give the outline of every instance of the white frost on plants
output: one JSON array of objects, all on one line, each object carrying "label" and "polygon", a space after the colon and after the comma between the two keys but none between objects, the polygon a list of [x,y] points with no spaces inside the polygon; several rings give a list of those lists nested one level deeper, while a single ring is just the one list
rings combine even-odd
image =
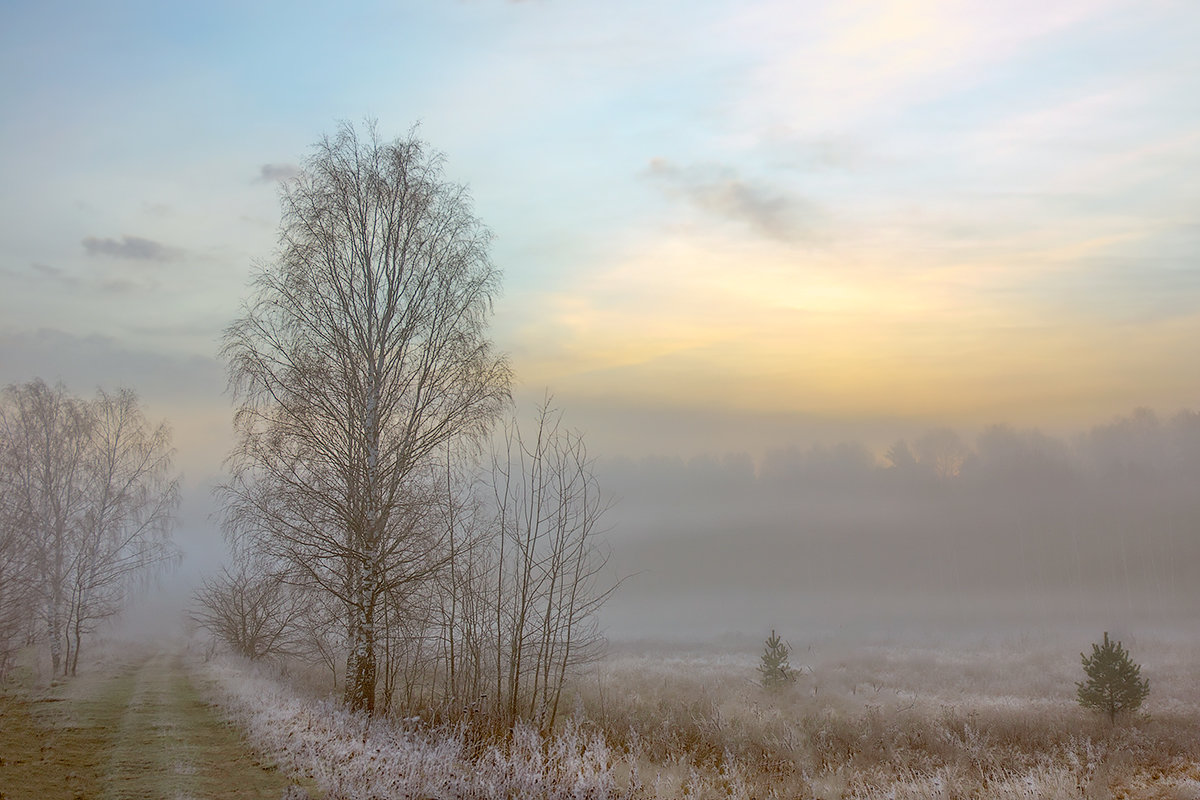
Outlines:
[{"label": "white frost on plants", "polygon": [[285,769],[312,777],[330,798],[457,798],[468,799],[532,797],[574,800],[628,797],[638,790],[634,782],[616,780],[623,754],[612,752],[600,733],[590,733],[571,722],[545,744],[536,731],[519,727],[508,747],[487,744],[471,752],[460,730],[419,728],[405,721],[370,720],[347,711],[336,701],[301,699],[265,676],[230,659],[210,661],[201,668],[210,681],[218,703],[245,731],[254,745],[275,758]]}]

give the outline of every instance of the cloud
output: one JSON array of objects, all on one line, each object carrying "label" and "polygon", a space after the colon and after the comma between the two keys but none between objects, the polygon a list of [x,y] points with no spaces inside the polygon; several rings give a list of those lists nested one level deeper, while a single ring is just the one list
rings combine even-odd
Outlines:
[{"label": "cloud", "polygon": [[133,281],[121,278],[110,278],[101,282],[100,289],[105,292],[111,294],[128,294],[136,291],[142,287]]},{"label": "cloud", "polygon": [[158,288],[159,284],[151,275],[126,276],[109,274],[89,275],[82,277],[62,268],[35,261],[29,265],[28,272],[19,272],[5,270],[0,273],[24,280],[33,281],[43,284],[53,284],[63,289],[82,290],[86,293],[99,291],[108,294],[128,294],[139,291]]},{"label": "cloud", "polygon": [[791,243],[816,238],[816,224],[822,215],[821,209],[814,203],[781,190],[765,182],[744,178],[733,168],[719,165],[679,166],[663,158],[653,158],[646,173],[650,179],[658,183],[669,196],[681,198],[707,214],[745,224],[770,239]]},{"label": "cloud", "polygon": [[275,163],[263,164],[260,168],[260,174],[255,178],[254,183],[284,182],[296,178],[301,172],[300,168],[296,165],[288,163],[276,164]]},{"label": "cloud", "polygon": [[762,148],[768,165],[773,169],[797,170],[807,173],[819,173],[835,171],[853,172],[870,163],[878,161],[857,138],[846,135],[831,135],[809,136],[796,133],[788,126],[777,126],[763,135]]},{"label": "cloud", "polygon": [[82,244],[88,256],[101,256],[133,260],[166,262],[177,259],[182,254],[179,250],[145,238],[133,236],[122,236],[120,240],[108,238],[87,237],[82,240]]},{"label": "cloud", "polygon": [[[1038,47],[1075,32],[1084,35],[1089,24],[1123,4],[1120,0],[1066,0],[1052,4],[1030,0],[996,4],[923,0],[876,0],[799,4],[785,0],[741,4],[721,28],[726,45],[755,54],[741,95],[729,116],[748,124],[789,126],[811,135],[823,130],[856,130],[873,135],[882,120],[893,120],[920,109],[931,101],[978,87],[995,74],[996,65],[1008,65],[1037,53]],[[1056,51],[1053,69],[1066,55]]]},{"label": "cloud", "polygon": [[77,392],[87,391],[90,386],[130,385],[147,395],[189,398],[207,392],[219,397],[223,387],[223,369],[214,358],[160,353],[148,348],[124,343],[113,337],[99,334],[80,335],[54,328],[45,327],[34,330],[0,330],[0,381],[6,383],[28,380],[36,375],[51,381],[63,380]]},{"label": "cloud", "polygon": [[80,285],[79,279],[75,276],[71,275],[61,268],[38,262],[30,264],[31,271],[37,275],[65,286],[76,287]]}]

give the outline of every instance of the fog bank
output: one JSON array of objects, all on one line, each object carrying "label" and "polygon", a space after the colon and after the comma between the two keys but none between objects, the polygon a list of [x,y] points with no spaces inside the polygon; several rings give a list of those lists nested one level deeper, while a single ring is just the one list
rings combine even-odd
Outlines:
[{"label": "fog bank", "polygon": [[1140,410],[1073,436],[1052,436],[997,424],[969,441],[947,428],[936,428],[910,441],[898,440],[878,455],[860,443],[772,449],[756,458],[743,454],[696,458],[609,459],[600,463],[602,483],[618,498],[610,516],[614,572],[631,576],[606,609],[612,635],[706,637],[733,632],[770,629],[881,632],[938,627],[948,630],[987,626],[1167,627],[1193,618],[1200,607],[1200,591],[1193,578],[1200,561],[1200,415],[1186,410],[1168,418]]}]

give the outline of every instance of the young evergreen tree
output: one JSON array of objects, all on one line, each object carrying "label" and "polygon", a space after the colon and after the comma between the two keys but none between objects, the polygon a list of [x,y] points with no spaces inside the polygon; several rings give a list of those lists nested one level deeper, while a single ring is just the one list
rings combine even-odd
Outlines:
[{"label": "young evergreen tree", "polygon": [[1113,642],[1105,631],[1103,645],[1094,644],[1091,658],[1081,653],[1082,664],[1088,679],[1077,683],[1078,702],[1084,707],[1107,713],[1113,724],[1119,712],[1136,710],[1149,694],[1149,680],[1140,677],[1140,665],[1134,663],[1120,641]]},{"label": "young evergreen tree", "polygon": [[796,671],[791,668],[788,661],[790,652],[789,646],[772,630],[770,637],[765,642],[764,650],[758,669],[763,687],[772,691],[780,689],[796,680]]}]

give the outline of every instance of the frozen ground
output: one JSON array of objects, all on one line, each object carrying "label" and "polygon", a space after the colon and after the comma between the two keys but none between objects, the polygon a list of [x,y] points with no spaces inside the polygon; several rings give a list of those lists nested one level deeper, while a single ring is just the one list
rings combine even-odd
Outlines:
[{"label": "frozen ground", "polygon": [[793,688],[771,695],[754,684],[757,651],[728,640],[720,648],[632,643],[615,646],[606,660],[576,681],[572,716],[551,741],[522,730],[506,744],[475,735],[469,726],[432,730],[415,718],[364,720],[348,714],[295,679],[280,679],[278,670],[220,658],[199,666],[219,704],[245,727],[252,741],[286,765],[312,776],[331,798],[471,797],[822,798],[1200,798],[1200,646],[1183,640],[1126,641],[1151,681],[1152,693],[1143,711],[1113,726],[1074,703],[1074,683],[1081,676],[1078,653],[1090,643],[1045,636],[982,638],[949,646],[882,643],[796,642],[792,663],[801,673]]}]

